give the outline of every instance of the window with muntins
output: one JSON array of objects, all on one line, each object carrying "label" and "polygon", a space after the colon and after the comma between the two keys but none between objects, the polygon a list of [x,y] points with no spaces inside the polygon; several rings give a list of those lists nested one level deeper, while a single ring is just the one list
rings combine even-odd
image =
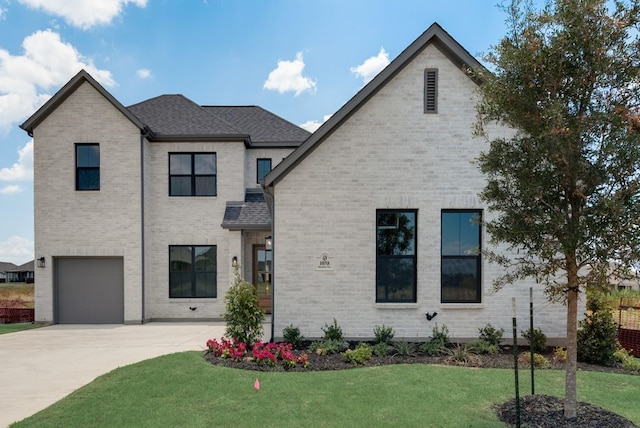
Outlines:
[{"label": "window with muntins", "polygon": [[482,210],[443,210],[441,216],[441,303],[481,303],[481,230],[480,223],[482,214]]},{"label": "window with muntins", "polygon": [[272,165],[272,160],[269,158],[260,158],[262,159],[257,159],[257,183],[262,183],[264,179],[265,176],[271,171]]},{"label": "window with muntins", "polygon": [[81,191],[95,191],[100,190],[100,151],[99,144],[95,143],[87,144],[75,144],[76,166],[76,172],[75,176],[76,190]]},{"label": "window with muntins", "polygon": [[169,246],[169,298],[213,298],[217,297],[217,246]]},{"label": "window with muntins", "polygon": [[217,188],[217,182],[216,153],[169,153],[169,196],[216,196]]},{"label": "window with muntins", "polygon": [[438,83],[438,69],[425,69],[424,76],[424,114],[433,114],[437,113],[437,103],[438,93],[437,89]]},{"label": "window with muntins", "polygon": [[417,210],[376,210],[376,303],[416,303],[417,273],[416,243],[417,239]]}]

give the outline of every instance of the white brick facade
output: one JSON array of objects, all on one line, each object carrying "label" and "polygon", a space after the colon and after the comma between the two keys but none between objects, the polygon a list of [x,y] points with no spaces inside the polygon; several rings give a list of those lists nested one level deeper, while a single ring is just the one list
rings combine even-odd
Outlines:
[{"label": "white brick facade", "polygon": [[[492,280],[501,273],[496,266],[482,262],[482,302],[478,304],[442,304],[440,297],[440,261],[441,209],[483,209],[485,218],[491,215],[476,197],[484,185],[483,175],[472,162],[485,147],[483,141],[472,138],[471,131],[475,116],[475,84],[434,45],[429,45],[333,132],[275,185],[274,252],[275,275],[274,292],[274,335],[281,338],[283,329],[290,324],[299,327],[306,338],[322,337],[321,327],[336,319],[348,338],[371,338],[375,324],[393,326],[397,336],[409,339],[429,337],[436,323],[446,324],[453,338],[477,338],[479,329],[488,323],[506,330],[505,336],[511,336],[512,315],[511,298],[516,297],[520,329],[528,329],[529,287],[536,284],[522,283],[492,294]],[[417,300],[416,304],[376,303],[376,209],[417,209]],[[536,324],[551,338],[566,336],[566,309],[560,305],[549,304],[539,288],[535,288]],[[438,68],[438,114],[423,114],[424,70],[428,68]],[[320,253],[329,253],[333,270],[317,270]],[[439,313],[431,322],[426,319],[425,312]],[[481,241],[487,246],[488,238],[483,232]]]}]

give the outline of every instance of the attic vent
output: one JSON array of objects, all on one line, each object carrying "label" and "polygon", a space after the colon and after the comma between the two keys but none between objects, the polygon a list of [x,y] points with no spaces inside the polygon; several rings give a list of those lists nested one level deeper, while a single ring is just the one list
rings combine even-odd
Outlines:
[{"label": "attic vent", "polygon": [[425,69],[424,78],[424,113],[429,115],[429,113],[433,114],[437,113],[437,80],[438,69]]}]

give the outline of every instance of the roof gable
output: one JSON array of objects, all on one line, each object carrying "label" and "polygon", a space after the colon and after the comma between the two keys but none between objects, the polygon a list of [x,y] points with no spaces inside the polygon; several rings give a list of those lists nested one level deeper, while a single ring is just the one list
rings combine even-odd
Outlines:
[{"label": "roof gable", "polygon": [[428,46],[432,44],[438,48],[445,56],[461,69],[466,66],[473,69],[484,68],[473,56],[456,41],[438,24],[434,23],[370,82],[345,104],[298,148],[272,170],[265,178],[263,184],[264,188],[275,185],[282,179],[325,140],[363,105],[391,80]]},{"label": "roof gable", "polygon": [[32,137],[34,129],[43,121],[73,93],[84,83],[88,83],[103,96],[118,110],[136,126],[142,130],[145,128],[144,124],[118,101],[85,70],[81,70],[50,99],[42,106],[29,118],[19,127],[24,130]]}]

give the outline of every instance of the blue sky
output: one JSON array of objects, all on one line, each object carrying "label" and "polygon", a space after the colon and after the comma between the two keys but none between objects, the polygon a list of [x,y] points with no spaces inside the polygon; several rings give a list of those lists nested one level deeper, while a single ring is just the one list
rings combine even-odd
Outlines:
[{"label": "blue sky", "polygon": [[83,67],[125,106],[163,94],[180,93],[202,105],[259,105],[294,123],[312,130],[353,96],[369,80],[433,23],[437,22],[477,58],[505,34],[505,15],[495,5],[499,0],[327,0],[0,0],[0,261],[21,264],[33,259],[33,141],[18,126]]}]

